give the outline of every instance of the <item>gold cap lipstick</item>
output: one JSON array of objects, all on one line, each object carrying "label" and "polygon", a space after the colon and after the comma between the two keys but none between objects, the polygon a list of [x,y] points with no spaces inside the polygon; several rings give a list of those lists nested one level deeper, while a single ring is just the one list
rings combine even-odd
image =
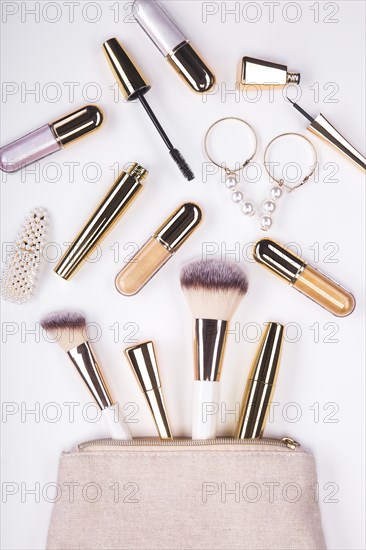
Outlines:
[{"label": "gold cap lipstick", "polygon": [[185,203],[178,208],[157,230],[147,242],[132,258],[129,262],[118,274],[115,281],[116,287],[119,292],[127,296],[136,294],[157,272],[173,255],[183,244],[202,221],[202,213],[200,208],[196,204],[190,203]]},{"label": "gold cap lipstick", "polygon": [[102,125],[103,121],[103,113],[96,105],[88,105],[55,121],[50,125],[58,141],[64,146],[65,146],[83,137],[89,133],[94,131]]},{"label": "gold cap lipstick", "polygon": [[153,342],[149,341],[126,349],[125,353],[135,374],[140,387],[146,398],[160,438],[165,439],[173,439],[164,401],[159,373]]},{"label": "gold cap lipstick", "polygon": [[282,346],[284,329],[283,325],[271,321],[267,326],[263,335],[250,371],[243,397],[240,419],[236,435],[237,438],[244,439],[258,438],[262,436],[267,419],[277,379],[279,368]]},{"label": "gold cap lipstick", "polygon": [[292,286],[311,299],[335,315],[342,317],[349,315],[355,309],[355,300],[352,294],[337,283],[310,265],[303,259],[291,252],[282,245],[270,239],[260,239],[255,245],[253,255],[255,260],[262,265],[285,280]]},{"label": "gold cap lipstick", "polygon": [[288,72],[287,67],[288,66],[245,56],[242,60],[240,83],[245,86],[251,85],[268,86],[284,86],[289,83],[294,84],[300,84],[300,73]]},{"label": "gold cap lipstick", "polygon": [[364,171],[366,171],[366,158],[349,143],[338,131],[321,113],[317,116],[315,118],[310,115],[301,107],[287,97],[288,101],[294,106],[294,108],[310,121],[310,125],[306,128],[317,136],[324,140],[343,154]]},{"label": "gold cap lipstick", "polygon": [[141,182],[147,174],[147,170],[135,162],[127,171],[122,172],[104,197],[82,229],[56,266],[54,271],[64,279],[69,280],[85,262],[90,255],[119,220],[127,209],[143,188]]},{"label": "gold cap lipstick", "polygon": [[161,5],[154,0],[135,0],[133,6],[134,18],[173,68],[194,91],[200,93],[206,92],[211,89],[215,82],[215,78],[213,74],[191,45],[187,39]]},{"label": "gold cap lipstick", "polygon": [[28,165],[58,151],[64,147],[96,130],[102,125],[103,119],[103,113],[96,105],[87,105],[86,106],[53,122],[47,124],[12,142],[0,148],[0,170],[9,173],[15,172]]}]

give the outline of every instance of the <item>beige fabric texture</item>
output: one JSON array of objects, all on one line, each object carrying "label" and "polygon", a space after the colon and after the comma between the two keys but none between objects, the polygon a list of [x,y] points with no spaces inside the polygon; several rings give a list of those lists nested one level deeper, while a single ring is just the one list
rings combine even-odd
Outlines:
[{"label": "beige fabric texture", "polygon": [[317,481],[315,461],[312,455],[303,451],[274,447],[256,449],[225,445],[225,449],[214,445],[209,448],[169,447],[150,448],[146,446],[140,449],[136,446],[116,451],[102,450],[65,453],[61,458],[58,479],[60,498],[54,505],[48,536],[47,550],[241,550],[321,550],[326,548],[323,535],[318,504],[314,501],[314,491],[309,488]]}]

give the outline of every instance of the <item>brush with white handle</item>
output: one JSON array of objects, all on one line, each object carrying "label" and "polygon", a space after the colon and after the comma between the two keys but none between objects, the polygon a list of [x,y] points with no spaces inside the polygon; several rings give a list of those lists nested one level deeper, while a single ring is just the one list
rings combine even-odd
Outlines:
[{"label": "brush with white handle", "polygon": [[108,421],[111,437],[115,439],[132,439],[131,435],[123,418],[119,418],[118,404],[112,399],[111,394],[100,367],[86,335],[86,320],[80,313],[56,313],[46,317],[41,321],[41,325],[68,355],[93,397],[102,412],[102,416]]},{"label": "brush with white handle", "polygon": [[195,375],[193,391],[192,428],[192,439],[210,439],[216,437],[217,414],[219,403],[219,384],[227,326],[238,305],[248,290],[248,283],[246,275],[240,266],[231,262],[223,262],[214,260],[192,262],[183,269],[181,275],[181,285],[195,320],[194,329]]}]

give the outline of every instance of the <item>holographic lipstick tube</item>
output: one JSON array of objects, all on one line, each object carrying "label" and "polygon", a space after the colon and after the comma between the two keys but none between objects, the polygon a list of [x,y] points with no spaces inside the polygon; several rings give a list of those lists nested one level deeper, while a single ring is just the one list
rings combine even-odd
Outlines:
[{"label": "holographic lipstick tube", "polygon": [[59,150],[99,128],[102,124],[103,120],[103,113],[96,105],[88,105],[53,122],[47,124],[7,145],[0,148],[0,169],[5,172],[12,173]]}]

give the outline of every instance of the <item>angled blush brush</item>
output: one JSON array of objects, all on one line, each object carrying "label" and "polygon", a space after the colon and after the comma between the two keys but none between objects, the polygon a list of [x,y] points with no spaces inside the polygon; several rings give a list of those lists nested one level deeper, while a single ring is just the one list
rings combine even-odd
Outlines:
[{"label": "angled blush brush", "polygon": [[120,413],[118,409],[118,404],[113,400],[109,389],[97,360],[89,342],[86,336],[86,320],[80,313],[69,313],[68,312],[51,314],[41,320],[41,326],[60,346],[67,354],[87,387],[109,425],[111,437],[117,439],[132,439],[126,424],[123,418],[118,418]]},{"label": "angled blush brush", "polygon": [[192,431],[192,439],[210,439],[216,437],[216,415],[208,414],[207,404],[219,404],[219,384],[226,337],[227,326],[241,300],[248,291],[248,283],[246,275],[240,266],[234,263],[210,260],[194,262],[183,268],[181,275],[181,285],[191,310],[194,321],[194,346],[195,380],[193,388]]}]

